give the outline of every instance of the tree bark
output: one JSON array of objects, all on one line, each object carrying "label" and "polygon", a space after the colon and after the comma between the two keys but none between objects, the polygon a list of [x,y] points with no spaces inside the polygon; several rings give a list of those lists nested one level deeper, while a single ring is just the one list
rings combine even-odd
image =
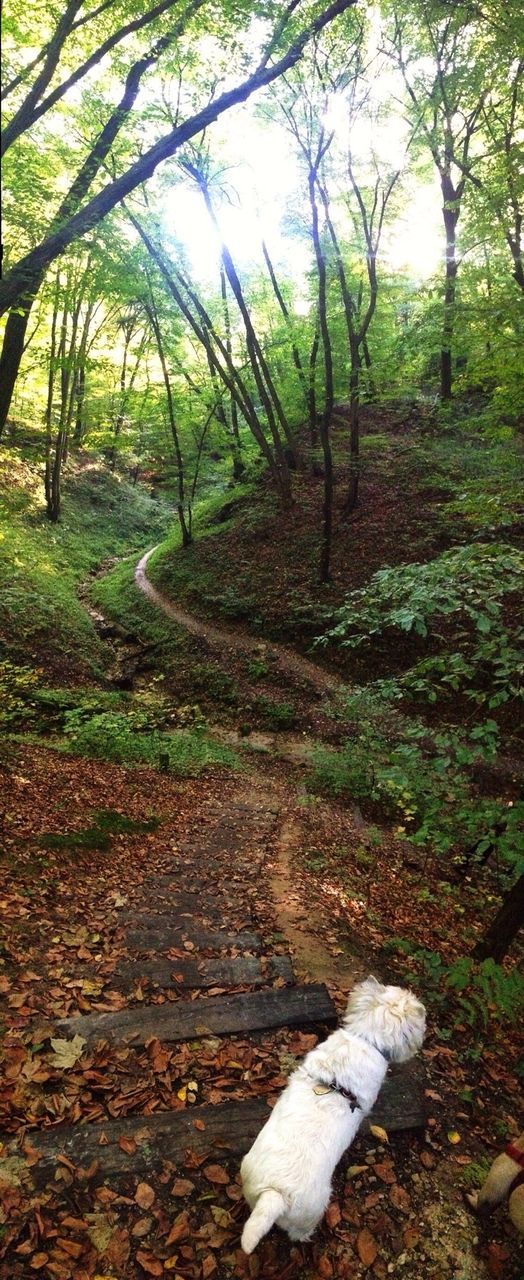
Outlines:
[{"label": "tree bark", "polygon": [[452,365],[452,350],[455,320],[456,288],[458,265],[456,254],[456,231],[458,222],[457,193],[450,179],[444,173],[441,178],[441,186],[443,197],[443,215],[446,239],[444,309],[442,336],[440,392],[442,400],[449,401],[452,397],[453,376]]},{"label": "tree bark", "polygon": [[192,542],[192,536],[187,524],[185,514],[185,484],[184,465],[176,421],[170,378],[164,349],[158,316],[151,289],[151,301],[146,306],[146,310],[155,338],[166,391],[168,417],[175,453],[177,468],[178,496],[177,511],[181,532],[183,548],[187,548]]},{"label": "tree bark", "polygon": [[476,945],[472,951],[473,959],[484,960],[490,958],[499,964],[504,959],[512,943],[524,924],[524,872],[505,896],[498,912],[488,928],[484,936]]},{"label": "tree bark", "polygon": [[334,400],[334,385],[332,351],[327,312],[327,294],[326,265],[320,236],[317,201],[315,192],[317,177],[317,170],[311,166],[308,178],[308,183],[312,222],[312,232],[318,275],[319,324],[323,347],[325,374],[325,394],[324,407],[320,422],[320,436],[323,453],[324,471],[324,491],[322,535],[319,574],[320,583],[327,583],[330,579],[330,570],[333,516],[334,480],[331,440],[331,423]]}]

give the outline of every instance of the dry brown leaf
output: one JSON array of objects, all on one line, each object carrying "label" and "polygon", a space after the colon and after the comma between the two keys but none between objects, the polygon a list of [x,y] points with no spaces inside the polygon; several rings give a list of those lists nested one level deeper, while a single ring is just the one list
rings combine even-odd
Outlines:
[{"label": "dry brown leaf", "polygon": [[168,1246],[188,1237],[190,1233],[189,1213],[185,1209],[177,1217],[174,1222],[164,1243]]},{"label": "dry brown leaf", "polygon": [[78,1259],[82,1254],[84,1247],[82,1244],[62,1238],[57,1238],[56,1243],[57,1246],[72,1257]]},{"label": "dry brown leaf", "polygon": [[187,1179],[179,1178],[175,1180],[171,1189],[171,1196],[184,1197],[190,1195],[195,1188],[195,1184]]},{"label": "dry brown leaf", "polygon": [[137,1260],[144,1271],[149,1275],[156,1277],[161,1277],[163,1273],[163,1264],[151,1254],[143,1251],[139,1250],[136,1255]]},{"label": "dry brown leaf", "polygon": [[420,1162],[426,1169],[430,1169],[434,1168],[436,1162],[435,1158],[429,1151],[423,1150],[420,1154]]},{"label": "dry brown leaf", "polygon": [[213,1164],[205,1167],[203,1171],[208,1181],[214,1184],[226,1185],[230,1182],[230,1178],[224,1167],[217,1164]]},{"label": "dry brown leaf", "polygon": [[137,1149],[137,1144],[134,1138],[131,1137],[121,1136],[118,1143],[119,1147],[125,1154],[130,1155],[134,1154]]},{"label": "dry brown leaf", "polygon": [[368,1228],[364,1228],[359,1231],[356,1241],[356,1248],[360,1259],[365,1267],[371,1266],[377,1257],[378,1247],[376,1240]]},{"label": "dry brown leaf", "polygon": [[409,1195],[404,1188],[397,1184],[396,1184],[390,1188],[389,1196],[390,1200],[394,1207],[398,1209],[403,1213],[409,1213],[411,1208],[411,1200]]},{"label": "dry brown leaf", "polygon": [[325,1216],[326,1222],[332,1229],[338,1226],[341,1220],[341,1212],[340,1207],[337,1201],[333,1201],[329,1206]]},{"label": "dry brown leaf", "polygon": [[139,1207],[145,1210],[150,1209],[155,1200],[155,1192],[151,1186],[143,1182],[140,1182],[137,1187],[134,1198]]}]

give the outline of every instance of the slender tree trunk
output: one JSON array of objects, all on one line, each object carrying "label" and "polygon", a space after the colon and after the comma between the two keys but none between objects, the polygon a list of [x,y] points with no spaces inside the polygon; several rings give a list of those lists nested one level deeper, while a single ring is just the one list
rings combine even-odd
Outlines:
[{"label": "slender tree trunk", "polygon": [[444,310],[442,336],[440,393],[442,400],[449,401],[452,397],[453,374],[452,369],[452,354],[455,319],[456,295],[456,284],[458,269],[456,250],[456,232],[458,220],[457,195],[450,179],[443,175],[441,179],[441,185],[444,202],[443,212],[446,240],[444,301]]},{"label": "slender tree trunk", "polygon": [[151,292],[151,301],[147,306],[147,313],[154,333],[166,391],[168,417],[175,453],[177,468],[178,496],[177,511],[181,531],[183,548],[187,548],[192,543],[192,535],[186,521],[185,510],[185,485],[184,466],[175,414],[170,378],[165,355],[159,321],[154,302]]},{"label": "slender tree trunk", "polygon": [[[220,379],[237,402],[240,411],[255,439],[266,462],[283,506],[289,505],[291,498],[289,469],[283,457],[283,468],[279,456],[272,449],[265,435],[252,398],[240,375],[230,359],[226,347],[214,328],[210,317],[196,294],[178,270],[169,271],[162,255],[145,230],[131,212],[126,208],[127,214],[159,269],[168,289],[205,351],[208,359]],[[196,311],[197,320],[176,281],[179,281]]]},{"label": "slender tree trunk", "polygon": [[56,363],[56,340],[60,290],[60,274],[58,270],[57,274],[53,306],[49,360],[47,401],[45,415],[46,437],[45,464],[44,485],[46,502],[48,513],[51,506],[51,472],[52,468],[51,459],[52,428],[54,387]]},{"label": "slender tree trunk", "polygon": [[[309,423],[311,447],[313,451],[316,451],[318,444],[318,432],[317,413],[316,390],[316,369],[320,338],[320,333],[318,323],[317,323],[310,352],[309,363],[308,398]],[[313,469],[315,469],[315,460],[313,463]]]},{"label": "slender tree trunk", "polygon": [[306,405],[308,405],[308,388],[302,361],[298,347],[293,335],[292,326],[292,320],[289,309],[279,286],[274,269],[265,241],[263,239],[262,244],[263,254],[268,270],[274,293],[282,314],[286,322],[290,337],[293,360],[299,379]]},{"label": "slender tree trunk", "polygon": [[334,384],[332,351],[327,312],[327,296],[326,265],[320,235],[317,204],[315,191],[317,175],[315,169],[310,169],[308,180],[310,204],[312,219],[312,233],[318,272],[319,322],[324,356],[325,378],[325,397],[324,408],[320,422],[320,436],[323,453],[324,471],[324,495],[322,536],[319,569],[319,579],[322,584],[330,581],[330,570],[333,516],[334,478],[331,442],[331,423],[334,400]]},{"label": "slender tree trunk", "polygon": [[369,400],[373,402],[377,400],[377,389],[372,370],[372,360],[367,339],[364,337],[362,344],[362,350],[367,377],[367,383]]},{"label": "slender tree trunk", "polygon": [[345,510],[349,515],[358,505],[359,494],[360,446],[360,377],[361,361],[359,344],[356,340],[351,342],[350,356],[351,362],[349,390],[350,394],[349,425],[350,429],[350,454],[349,461],[350,471],[347,501],[345,505]]},{"label": "slender tree trunk", "polygon": [[482,960],[492,958],[496,963],[501,963],[514,940],[524,924],[524,872],[506,895],[497,914],[489,926],[484,936],[476,945],[471,954],[476,959]]},{"label": "slender tree trunk", "polygon": [[[239,428],[237,405],[235,398],[231,395],[230,400],[231,426],[230,434],[225,413],[221,405],[223,418],[227,435],[230,435],[232,447],[233,473],[233,478],[236,482],[242,477],[245,471],[245,467],[242,457],[242,449]],[[233,364],[230,316],[228,302],[226,277],[223,265],[221,264],[220,271],[221,293],[226,341],[226,345],[229,361]],[[213,383],[216,377],[211,365],[210,368]]]}]

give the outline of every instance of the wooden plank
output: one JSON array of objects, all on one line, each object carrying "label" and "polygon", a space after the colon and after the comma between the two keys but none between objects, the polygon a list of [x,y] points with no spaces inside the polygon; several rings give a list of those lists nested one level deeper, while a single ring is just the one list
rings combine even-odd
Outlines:
[{"label": "wooden plank", "polygon": [[163,1005],[141,1006],[113,1013],[90,1014],[62,1020],[56,1024],[55,1035],[62,1037],[80,1035],[90,1042],[99,1039],[121,1040],[142,1046],[152,1035],[165,1042],[176,1042],[208,1035],[225,1035],[266,1030],[273,1027],[317,1025],[333,1025],[337,1021],[335,1008],[323,983],[241,994],[227,997],[203,998]]},{"label": "wooden plank", "polygon": [[249,956],[214,958],[204,961],[191,957],[178,960],[159,959],[155,960],[134,960],[121,962],[112,978],[112,985],[120,990],[129,990],[143,977],[149,979],[150,983],[165,988],[176,987],[193,989],[242,985],[261,986],[281,977],[288,986],[295,981],[290,959],[286,955],[271,957],[263,970],[258,957]]},{"label": "wooden plank", "polygon": [[[94,1125],[61,1127],[30,1134],[31,1146],[41,1153],[41,1159],[30,1170],[37,1186],[53,1177],[58,1155],[65,1155],[76,1166],[86,1168],[96,1159],[99,1165],[95,1178],[99,1181],[129,1174],[140,1175],[154,1171],[167,1159],[175,1165],[182,1165],[188,1150],[204,1153],[240,1156],[248,1150],[269,1114],[269,1106],[263,1098],[223,1103],[213,1106],[192,1107],[182,1111],[157,1113],[151,1116],[138,1116]],[[367,1147],[370,1141],[365,1136],[370,1124],[380,1125],[390,1134],[396,1131],[423,1127],[425,1122],[424,1095],[425,1072],[421,1061],[414,1061],[393,1069],[387,1078],[373,1112],[363,1126],[359,1141]],[[137,1150],[129,1156],[118,1146],[122,1137],[135,1139]],[[196,1119],[205,1125],[204,1129],[195,1128]],[[108,1144],[99,1145],[102,1133]]]},{"label": "wooden plank", "polygon": [[151,927],[139,927],[126,931],[126,945],[145,951],[150,950],[159,951],[180,947],[185,936],[200,949],[219,950],[224,947],[261,952],[262,940],[258,934],[248,931],[234,933],[229,930],[214,930],[199,926],[198,922],[190,918],[174,923],[164,917],[158,916],[158,923]]}]

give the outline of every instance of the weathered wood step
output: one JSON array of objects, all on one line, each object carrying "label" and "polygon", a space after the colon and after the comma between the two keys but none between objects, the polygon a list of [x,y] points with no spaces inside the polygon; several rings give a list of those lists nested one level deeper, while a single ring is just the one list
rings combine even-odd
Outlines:
[{"label": "weathered wood step", "polygon": [[259,986],[281,977],[288,986],[295,981],[291,961],[287,955],[271,957],[264,968],[255,956],[216,958],[205,961],[190,957],[178,960],[159,959],[155,960],[136,960],[121,962],[112,978],[112,985],[120,990],[129,990],[143,977],[159,987],[169,988],[174,986],[193,989],[215,987],[230,987],[238,985]]},{"label": "weathered wood step", "polygon": [[180,1001],[174,1004],[142,1006],[113,1013],[89,1014],[62,1020],[56,1024],[55,1034],[61,1037],[79,1035],[91,1042],[98,1039],[117,1039],[142,1046],[151,1036],[167,1042],[176,1042],[208,1035],[225,1035],[265,1030],[276,1027],[315,1025],[319,1024],[331,1026],[337,1021],[335,1008],[324,984],[311,984],[224,997],[198,998],[192,1001]]},{"label": "weathered wood step", "polygon": [[[195,1107],[175,1112],[170,1111],[88,1126],[67,1126],[30,1134],[31,1146],[41,1153],[41,1159],[30,1169],[36,1184],[41,1185],[53,1176],[58,1155],[65,1155],[75,1166],[85,1168],[98,1160],[97,1180],[132,1174],[143,1174],[158,1168],[164,1159],[182,1165],[188,1151],[242,1155],[250,1146],[269,1114],[269,1108],[264,1099],[247,1099],[209,1106]],[[424,1126],[425,1121],[424,1094],[424,1068],[419,1059],[390,1070],[376,1105],[363,1130],[371,1124],[381,1125],[388,1133]],[[118,1144],[122,1138],[134,1138],[137,1147],[132,1155],[127,1155]],[[206,1127],[195,1129],[195,1120]],[[107,1141],[100,1145],[102,1134]]]},{"label": "weathered wood step", "polygon": [[207,948],[216,951],[222,948],[235,948],[260,952],[262,948],[262,941],[259,935],[253,932],[242,930],[236,934],[228,930],[213,930],[200,925],[193,918],[181,919],[174,924],[169,917],[159,916],[158,923],[150,927],[139,927],[126,931],[126,944],[142,951],[152,950],[156,952],[166,950],[172,947],[180,947],[184,937],[193,942],[198,949],[203,950]]}]

